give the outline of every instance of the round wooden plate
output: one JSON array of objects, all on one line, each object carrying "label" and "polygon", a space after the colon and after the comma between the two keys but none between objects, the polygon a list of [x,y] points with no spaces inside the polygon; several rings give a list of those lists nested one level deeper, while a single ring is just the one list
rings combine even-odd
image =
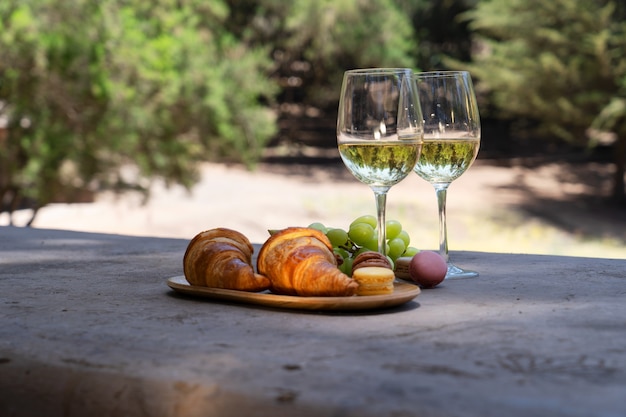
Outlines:
[{"label": "round wooden plate", "polygon": [[393,294],[383,295],[340,297],[303,297],[273,294],[269,292],[261,292],[257,293],[206,287],[194,286],[190,285],[182,275],[167,279],[167,285],[175,291],[185,294],[219,300],[237,302],[286,309],[343,311],[341,310],[367,310],[389,308],[404,304],[412,300],[420,294],[420,288],[413,284],[398,282],[394,282],[394,290]]}]

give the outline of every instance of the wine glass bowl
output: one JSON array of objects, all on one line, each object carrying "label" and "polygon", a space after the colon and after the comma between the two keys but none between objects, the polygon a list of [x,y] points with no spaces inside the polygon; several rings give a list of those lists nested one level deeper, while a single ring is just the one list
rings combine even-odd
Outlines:
[{"label": "wine glass bowl", "polygon": [[476,277],[479,273],[460,268],[450,262],[448,250],[446,212],[446,204],[447,190],[450,184],[464,173],[475,161],[480,147],[481,129],[477,103],[470,75],[467,71],[439,71],[418,73],[414,76],[417,84],[421,106],[424,116],[424,141],[420,157],[414,168],[415,172],[434,187],[437,196],[439,216],[439,251],[448,264],[446,279]]},{"label": "wine glass bowl", "polygon": [[386,256],[386,237],[385,218],[386,196],[389,189],[411,173],[418,159],[422,143],[423,127],[423,119],[420,108],[416,85],[410,69],[400,68],[377,68],[345,71],[340,97],[337,124],[337,140],[340,156],[347,168],[357,179],[370,187],[375,194],[377,211],[378,251]]}]

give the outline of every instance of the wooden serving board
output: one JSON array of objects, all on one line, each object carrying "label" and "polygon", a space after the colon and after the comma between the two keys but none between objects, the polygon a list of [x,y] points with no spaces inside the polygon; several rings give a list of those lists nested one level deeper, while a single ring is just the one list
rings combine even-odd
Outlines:
[{"label": "wooden serving board", "polygon": [[340,297],[306,297],[279,295],[268,292],[249,292],[189,285],[184,276],[177,276],[167,279],[167,285],[175,291],[184,294],[211,299],[257,305],[276,308],[324,311],[373,310],[394,307],[407,303],[419,295],[421,291],[419,287],[413,284],[398,282],[394,282],[394,290],[393,294],[383,295]]}]

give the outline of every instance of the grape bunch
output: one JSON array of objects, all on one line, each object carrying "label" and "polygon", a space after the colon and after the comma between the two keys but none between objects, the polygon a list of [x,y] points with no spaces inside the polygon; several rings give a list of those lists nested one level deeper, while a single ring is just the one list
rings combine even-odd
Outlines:
[{"label": "grape bunch", "polygon": [[[365,251],[378,251],[378,234],[376,217],[372,215],[364,215],[354,219],[347,230],[340,228],[330,228],[319,222],[313,223],[307,227],[323,231],[332,244],[334,253],[341,257],[343,261],[339,267],[346,275],[351,275],[352,269],[352,262],[357,255]],[[401,223],[395,220],[387,220],[386,225],[386,248],[387,256],[393,266],[399,257],[411,257],[420,251],[417,248],[410,246],[410,236],[402,227]]]}]

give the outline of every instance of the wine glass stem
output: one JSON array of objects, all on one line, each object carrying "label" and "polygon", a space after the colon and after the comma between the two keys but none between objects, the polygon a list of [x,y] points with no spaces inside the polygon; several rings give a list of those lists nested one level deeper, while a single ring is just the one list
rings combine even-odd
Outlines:
[{"label": "wine glass stem", "polygon": [[447,237],[446,207],[447,191],[449,184],[435,184],[434,186],[437,198],[438,205],[439,223],[439,252],[446,262],[446,264],[449,260]]},{"label": "wine glass stem", "polygon": [[374,191],[376,201],[377,217],[378,239],[378,252],[386,256],[386,226],[385,228],[386,220],[386,204],[387,190],[385,189],[383,190],[375,188]]}]

